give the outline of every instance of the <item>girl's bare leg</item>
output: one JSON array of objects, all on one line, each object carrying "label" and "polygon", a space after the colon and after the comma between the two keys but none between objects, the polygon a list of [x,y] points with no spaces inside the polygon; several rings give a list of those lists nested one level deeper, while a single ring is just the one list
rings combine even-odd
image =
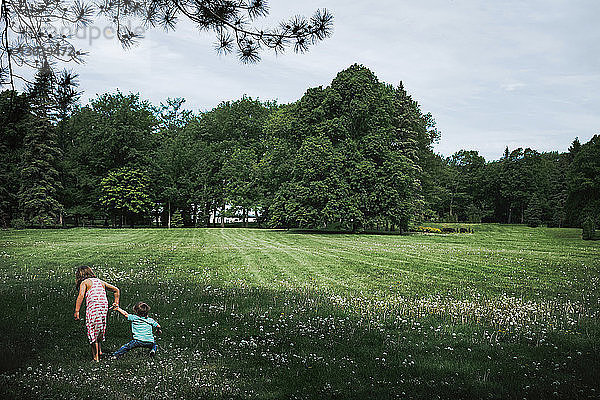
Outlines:
[{"label": "girl's bare leg", "polygon": [[103,353],[101,349],[101,341],[103,340],[103,336],[101,335],[100,334],[97,340],[98,348],[98,356],[101,356]]},{"label": "girl's bare leg", "polygon": [[99,362],[98,343],[97,341],[96,341],[91,344],[92,349],[93,361]]}]

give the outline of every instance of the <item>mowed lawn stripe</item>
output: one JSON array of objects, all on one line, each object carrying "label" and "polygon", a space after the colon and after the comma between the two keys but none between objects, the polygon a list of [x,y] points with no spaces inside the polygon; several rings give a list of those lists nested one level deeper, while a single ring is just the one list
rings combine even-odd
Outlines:
[{"label": "mowed lawn stripe", "polygon": [[[407,398],[559,398],[582,398],[593,389],[598,391],[598,343],[600,243],[583,243],[573,230],[482,225],[472,234],[426,235],[301,234],[277,230],[241,229],[91,229],[3,231],[0,241],[0,286],[2,331],[0,397],[17,398],[34,388],[43,388],[45,398],[84,397],[84,392],[97,388],[96,378],[100,373],[108,398],[289,398],[389,398],[404,392]],[[159,340],[160,355],[150,361],[144,351],[134,351],[124,359],[91,367],[83,322],[72,321],[74,266],[89,263],[102,278],[122,288],[122,305],[129,310],[139,300],[148,301],[165,331]],[[119,316],[111,312],[105,350],[112,351],[131,338],[130,325]],[[147,377],[147,383],[131,379],[132,375]]]}]

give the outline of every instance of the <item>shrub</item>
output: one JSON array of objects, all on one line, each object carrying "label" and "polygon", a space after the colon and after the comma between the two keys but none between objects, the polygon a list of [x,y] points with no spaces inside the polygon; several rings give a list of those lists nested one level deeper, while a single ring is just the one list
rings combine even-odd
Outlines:
[{"label": "shrub", "polygon": [[180,228],[184,226],[182,215],[180,211],[178,210],[174,212],[173,213],[171,219],[171,227],[173,227]]},{"label": "shrub", "polygon": [[458,217],[455,213],[454,215],[448,215],[444,218],[444,222],[453,223],[459,222],[458,221]]},{"label": "shrub", "polygon": [[423,220],[426,221],[436,222],[440,219],[438,214],[434,211],[430,209],[427,209],[423,211]]},{"label": "shrub", "polygon": [[473,229],[469,227],[450,227],[446,226],[441,228],[430,227],[424,226],[417,226],[410,230],[415,232],[428,233],[474,233]]},{"label": "shrub", "polygon": [[15,218],[11,220],[11,227],[15,229],[24,229],[28,227],[28,225],[26,221],[22,218]]},{"label": "shrub", "polygon": [[470,204],[466,211],[467,215],[467,221],[471,223],[481,223],[483,212],[476,206],[472,204]]},{"label": "shrub", "polygon": [[582,239],[585,240],[591,240],[595,239],[595,229],[594,222],[591,216],[587,216],[582,225],[583,230],[582,235]]},{"label": "shrub", "polygon": [[529,227],[538,227],[542,222],[542,206],[539,198],[537,195],[533,195],[525,211],[524,216],[525,221]]}]

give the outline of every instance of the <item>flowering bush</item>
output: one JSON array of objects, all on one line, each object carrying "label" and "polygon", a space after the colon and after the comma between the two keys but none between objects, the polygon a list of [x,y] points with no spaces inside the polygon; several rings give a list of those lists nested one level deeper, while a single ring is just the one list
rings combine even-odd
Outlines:
[{"label": "flowering bush", "polygon": [[417,232],[430,233],[442,233],[442,230],[438,229],[440,228],[429,227],[419,226],[415,228],[416,233]]},{"label": "flowering bush", "polygon": [[437,234],[442,233],[474,233],[473,229],[469,227],[450,227],[444,226],[441,228],[432,227],[424,226],[418,226],[412,229],[413,232],[429,233],[433,233]]}]

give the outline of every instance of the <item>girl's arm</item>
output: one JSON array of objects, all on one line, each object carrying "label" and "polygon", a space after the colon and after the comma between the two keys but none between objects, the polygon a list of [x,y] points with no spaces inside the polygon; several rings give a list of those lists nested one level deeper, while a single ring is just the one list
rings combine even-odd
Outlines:
[{"label": "girl's arm", "polygon": [[80,320],[79,313],[87,288],[88,288],[88,281],[86,280],[80,284],[79,293],[76,300],[74,315],[75,320]]},{"label": "girl's arm", "polygon": [[104,282],[105,288],[108,290],[113,292],[114,294],[114,301],[113,306],[119,307],[120,291],[117,287],[110,284],[106,282]]}]

